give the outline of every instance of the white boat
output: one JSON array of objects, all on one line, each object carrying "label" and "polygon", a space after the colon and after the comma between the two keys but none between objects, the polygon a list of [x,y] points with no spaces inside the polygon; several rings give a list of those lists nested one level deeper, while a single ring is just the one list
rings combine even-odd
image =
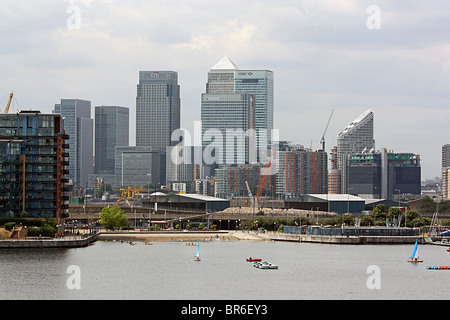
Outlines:
[{"label": "white boat", "polygon": [[275,265],[269,262],[265,261],[261,262],[254,262],[254,267],[256,267],[260,269],[278,269],[278,265]]}]

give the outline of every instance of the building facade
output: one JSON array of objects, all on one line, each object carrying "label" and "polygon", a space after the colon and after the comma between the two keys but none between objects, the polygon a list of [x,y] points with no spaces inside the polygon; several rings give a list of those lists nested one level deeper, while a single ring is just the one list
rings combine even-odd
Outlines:
[{"label": "building facade", "polygon": [[171,142],[171,136],[173,131],[180,128],[180,87],[178,83],[178,73],[173,71],[139,71],[139,83],[137,86],[136,111],[136,146],[149,146],[159,148],[165,151],[165,147],[176,144]]},{"label": "building facade", "polygon": [[347,178],[349,185],[349,193],[368,199],[386,199],[391,200],[397,195],[408,194],[417,195],[421,195],[421,175],[420,156],[413,153],[397,153],[383,149],[381,151],[364,153],[351,154],[348,159]]},{"label": "building facade", "polygon": [[95,174],[98,176],[102,174],[114,174],[115,170],[115,146],[129,146],[129,109],[124,107],[116,106],[95,106]]},{"label": "building facade", "polygon": [[88,184],[89,174],[93,173],[93,120],[91,117],[91,102],[86,100],[76,99],[61,99],[60,103],[55,105],[53,112],[61,115],[64,119],[65,129],[70,138],[67,142],[69,146],[68,151],[70,156],[69,173],[68,178],[72,180],[75,185],[86,188]]},{"label": "building facade", "polygon": [[[235,159],[235,164],[256,163],[260,161],[256,148],[261,148],[265,151],[272,149],[271,142],[271,136],[274,120],[274,87],[273,72],[269,70],[240,70],[228,57],[224,57],[210,69],[206,86],[206,93],[202,95],[202,136],[204,140],[206,131],[217,129],[226,137],[224,130],[241,130],[245,132],[250,129],[254,130],[254,135],[250,137],[239,132],[239,140],[246,140],[245,154],[237,157],[229,155],[229,159]],[[223,163],[232,164],[226,161],[228,154],[239,152],[237,149],[233,150],[223,141]],[[203,146],[209,145],[207,140],[203,142]],[[264,153],[270,156],[270,152]]]},{"label": "building facade", "polygon": [[[247,183],[254,197],[256,196],[261,180],[261,169],[263,169],[263,165],[257,164],[252,165],[250,164],[244,164],[242,165],[225,165],[216,170],[215,185],[215,196],[221,198],[230,199],[237,196],[248,196],[248,191],[246,185]],[[275,191],[275,175],[269,176],[264,185],[264,191],[261,195],[275,196],[274,189]]]},{"label": "building facade", "polygon": [[327,155],[323,150],[315,151],[303,148],[303,146],[297,146],[288,150],[278,151],[276,179],[276,189],[277,197],[281,199],[296,197],[302,194],[317,193],[327,193],[328,188]]},{"label": "building facade", "polygon": [[201,113],[203,145],[205,149],[205,155],[204,160],[208,165],[237,164],[244,164],[249,162],[250,152],[250,148],[255,149],[256,144],[251,142],[247,134],[247,130],[254,129],[255,103],[254,95],[243,93],[230,93],[214,94],[207,93],[202,94],[201,109]]},{"label": "building facade", "polygon": [[121,187],[124,186],[138,186],[142,187],[150,183],[154,186],[158,186],[161,185],[161,165],[163,152],[159,148],[147,147],[142,147],[130,146],[126,147],[118,146],[116,149],[115,170],[116,180],[116,185]]},{"label": "building facade", "polygon": [[13,217],[54,218],[58,220],[67,216],[68,202],[67,188],[69,169],[68,136],[64,130],[64,118],[58,114],[42,114],[38,111],[23,111],[16,114],[0,114],[0,217]]},{"label": "building facade", "polygon": [[450,167],[444,167],[442,171],[442,182],[443,198],[447,200],[450,200]]},{"label": "building facade", "polygon": [[337,169],[341,171],[341,193],[348,193],[348,189],[347,172],[346,173],[348,157],[351,154],[359,153],[375,149],[374,132],[374,114],[372,110],[368,109],[353,121],[337,135]]}]

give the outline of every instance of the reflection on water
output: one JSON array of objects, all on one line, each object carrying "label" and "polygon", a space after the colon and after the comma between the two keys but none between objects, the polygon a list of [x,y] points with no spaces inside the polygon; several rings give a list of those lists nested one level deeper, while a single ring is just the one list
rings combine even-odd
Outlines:
[{"label": "reflection on water", "polygon": [[[197,246],[187,246],[181,242],[155,242],[151,245],[136,244],[132,246],[127,243],[98,241],[94,246],[74,249],[0,250],[0,258],[0,299],[206,299],[248,300],[266,299],[447,299],[450,292],[447,286],[450,280],[450,271],[434,271],[425,269],[427,265],[450,265],[450,256],[445,247],[423,245],[420,250],[424,263],[414,264],[406,262],[412,249],[409,245],[361,245],[357,246],[278,242],[226,241],[200,242],[200,262],[194,262]],[[366,269],[372,265],[379,266],[381,289],[369,289],[366,282],[371,275]],[[70,290],[66,283],[72,275],[66,271],[71,264],[79,267],[81,288]],[[279,270],[266,270],[255,268],[246,259],[250,257],[260,258],[278,265]]]}]

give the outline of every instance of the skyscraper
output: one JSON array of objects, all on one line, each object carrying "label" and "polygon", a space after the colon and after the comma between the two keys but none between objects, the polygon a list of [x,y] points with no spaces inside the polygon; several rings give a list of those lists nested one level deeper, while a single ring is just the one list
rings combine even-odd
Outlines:
[{"label": "skyscraper", "polygon": [[115,168],[115,146],[129,146],[129,109],[124,107],[116,106],[95,106],[95,173],[100,174],[104,173],[109,174],[114,174]]},{"label": "skyscraper", "polygon": [[347,159],[349,154],[359,153],[371,150],[375,148],[374,133],[374,114],[372,110],[368,109],[353,121],[337,135],[337,164],[338,168],[341,172],[341,193],[348,193],[348,178],[346,168]]},{"label": "skyscraper", "polygon": [[[206,86],[206,93],[202,94],[202,134],[211,129],[218,129],[222,134],[225,141],[226,135],[226,130],[242,130],[255,129],[256,133],[255,142],[258,148],[272,149],[268,142],[270,138],[270,132],[263,135],[260,131],[273,129],[273,72],[268,70],[240,70],[228,57],[224,57],[210,69]],[[233,152],[245,152],[234,157],[236,163],[245,163],[241,161],[249,162],[249,148],[253,147],[246,137],[245,149],[236,147]],[[224,151],[223,158],[225,164],[227,156],[227,149],[231,151],[230,146],[223,141]],[[204,142],[204,146],[208,144]]]},{"label": "skyscraper", "polygon": [[171,136],[173,131],[180,128],[180,88],[178,84],[178,73],[173,71],[139,71],[139,83],[137,86],[136,111],[136,146],[149,146],[161,148],[163,151],[168,146],[175,145],[171,141]]},{"label": "skyscraper", "polygon": [[61,99],[60,104],[55,104],[53,112],[61,114],[64,119],[66,133],[69,135],[69,140],[65,142],[69,144],[68,152],[69,154],[69,171],[68,178],[73,180],[74,185],[82,187],[87,187],[88,177],[93,171],[93,120],[91,117],[91,102],[79,99]]}]

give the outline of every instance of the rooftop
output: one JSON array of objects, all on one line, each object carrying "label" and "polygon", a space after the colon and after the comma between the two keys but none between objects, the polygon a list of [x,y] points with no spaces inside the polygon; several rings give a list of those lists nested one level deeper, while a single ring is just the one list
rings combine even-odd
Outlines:
[{"label": "rooftop", "polygon": [[228,57],[224,57],[211,68],[211,70],[239,70],[238,66],[231,61]]}]

